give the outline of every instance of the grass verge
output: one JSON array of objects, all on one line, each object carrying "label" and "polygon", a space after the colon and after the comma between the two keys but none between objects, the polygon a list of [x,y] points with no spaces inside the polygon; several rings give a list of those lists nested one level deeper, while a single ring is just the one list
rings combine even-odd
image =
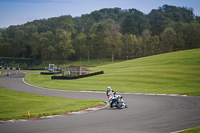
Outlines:
[{"label": "grass verge", "polygon": [[176,133],[200,133],[200,127],[194,127],[196,128],[189,129],[182,131]]},{"label": "grass verge", "polygon": [[12,91],[10,90],[0,88],[0,120],[20,119],[24,118],[28,118],[27,112],[29,111],[30,115],[30,117],[38,117],[66,113],[76,111],[99,105],[105,105],[106,103],[102,101],[98,100],[78,100],[74,99],[60,98],[47,96],[43,96],[30,94]]},{"label": "grass verge", "polygon": [[1,76],[5,75],[5,72],[1,72],[0,75]]},{"label": "grass verge", "polygon": [[105,74],[74,80],[51,80],[51,76],[45,75],[40,75],[39,72],[27,72],[26,74],[25,81],[31,84],[47,88],[58,89],[62,90],[83,91],[106,91],[106,86],[111,86],[114,90],[118,92],[141,93],[146,93],[169,94],[177,94],[193,96],[200,96],[200,49],[195,49],[191,50],[188,50],[158,55],[141,58],[112,64],[99,66],[90,69],[93,71],[101,71],[103,70]]}]

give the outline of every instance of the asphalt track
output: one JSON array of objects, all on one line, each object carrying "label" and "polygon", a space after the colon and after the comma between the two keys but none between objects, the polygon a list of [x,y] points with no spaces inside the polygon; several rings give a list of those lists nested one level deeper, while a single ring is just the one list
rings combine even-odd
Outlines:
[{"label": "asphalt track", "polygon": [[[196,97],[167,96],[140,95],[133,94],[122,94],[124,97],[124,99],[128,105],[128,109],[110,109],[109,107],[96,111],[84,114],[69,116],[58,117],[51,119],[39,120],[33,121],[19,122],[0,124],[0,132],[3,133],[103,133],[107,132],[114,133],[168,133],[198,126],[200,126],[200,98]],[[13,70],[11,76],[4,76],[0,78],[0,87],[16,91],[35,94],[76,99],[98,99],[106,101],[107,99],[105,93],[77,92],[53,90],[41,88],[30,86],[24,83],[22,79],[25,75],[24,73],[17,71],[17,75]]]}]

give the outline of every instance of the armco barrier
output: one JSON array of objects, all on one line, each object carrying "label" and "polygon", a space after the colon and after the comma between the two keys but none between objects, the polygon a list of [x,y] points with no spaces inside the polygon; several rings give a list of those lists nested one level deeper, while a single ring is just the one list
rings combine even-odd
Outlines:
[{"label": "armco barrier", "polygon": [[21,70],[46,70],[43,68],[21,68]]},{"label": "armco barrier", "polygon": [[20,68],[14,68],[10,67],[12,68],[8,67],[0,67],[0,69],[7,70],[20,70]]},{"label": "armco barrier", "polygon": [[69,80],[82,78],[87,77],[93,76],[97,75],[104,74],[104,71],[99,71],[101,72],[97,72],[89,74],[77,76],[70,77],[68,76],[51,76],[51,79],[64,79]]},{"label": "armco barrier", "polygon": [[52,75],[57,74],[61,74],[63,72],[42,72],[39,74],[44,75]]}]

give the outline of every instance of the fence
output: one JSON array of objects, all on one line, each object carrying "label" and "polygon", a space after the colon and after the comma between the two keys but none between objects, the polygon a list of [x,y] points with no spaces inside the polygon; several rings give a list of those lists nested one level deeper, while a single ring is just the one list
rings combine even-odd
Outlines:
[{"label": "fence", "polygon": [[104,71],[99,71],[101,72],[97,72],[84,75],[75,76],[71,77],[67,76],[51,76],[51,79],[62,79],[69,80],[83,78],[92,76],[101,75],[99,74],[104,74]]}]

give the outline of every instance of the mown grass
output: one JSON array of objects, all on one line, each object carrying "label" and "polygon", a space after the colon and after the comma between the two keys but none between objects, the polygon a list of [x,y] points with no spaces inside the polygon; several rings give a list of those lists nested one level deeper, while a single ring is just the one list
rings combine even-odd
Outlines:
[{"label": "mown grass", "polygon": [[5,74],[5,72],[0,72],[0,76],[6,75]]},{"label": "mown grass", "polygon": [[0,88],[0,120],[20,119],[24,118],[28,118],[27,112],[29,111],[30,115],[30,117],[39,117],[44,116],[53,115],[71,112],[84,109],[95,106],[100,105],[104,105],[106,104],[102,101],[98,100],[79,100],[73,99],[61,98],[45,96],[36,95],[24,93],[17,92],[5,89]]},{"label": "mown grass", "polygon": [[197,127],[190,129],[178,132],[176,133],[200,133],[200,127]]},{"label": "mown grass", "polygon": [[39,72],[27,72],[26,74],[25,81],[31,84],[48,88],[64,90],[83,91],[105,91],[107,86],[111,86],[115,91],[119,92],[142,93],[177,94],[193,96],[200,96],[200,49],[194,49],[192,50],[188,50],[158,55],[141,58],[107,65],[104,65],[92,68],[90,69],[94,72],[103,70],[105,74],[97,76],[95,76],[74,80],[51,80],[51,76],[41,75],[40,76]]}]

